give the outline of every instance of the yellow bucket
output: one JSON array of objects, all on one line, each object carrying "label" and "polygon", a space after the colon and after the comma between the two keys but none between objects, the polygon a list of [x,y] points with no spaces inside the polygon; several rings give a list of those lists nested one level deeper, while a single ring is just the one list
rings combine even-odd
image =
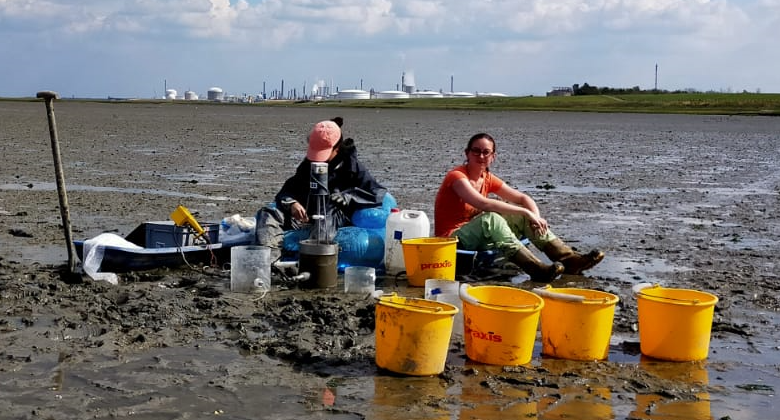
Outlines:
[{"label": "yellow bucket", "polygon": [[602,360],[607,358],[612,330],[615,306],[619,299],[615,294],[594,290],[571,288],[554,288],[548,287],[533,290],[544,299],[545,305],[541,313],[541,325],[542,353],[549,356],[573,360]]},{"label": "yellow bucket", "polygon": [[453,323],[454,316],[458,311],[457,307],[447,303],[415,298],[401,297],[394,295],[380,297],[376,305],[375,314],[376,345],[375,360],[378,367],[397,373],[418,376],[438,375],[444,370]]},{"label": "yellow bucket", "polygon": [[421,238],[406,239],[401,241],[407,278],[410,286],[424,287],[426,279],[433,278],[454,280],[456,271],[457,238],[433,237],[423,237]]},{"label": "yellow bucket", "polygon": [[459,291],[463,306],[464,326],[466,355],[472,360],[482,363],[496,365],[521,365],[529,363],[531,359],[541,310],[544,306],[544,301],[536,294],[513,287],[501,286],[480,286],[472,287],[464,283]]},{"label": "yellow bucket", "polygon": [[657,285],[644,287],[637,285],[634,289],[637,299],[640,348],[642,354],[658,359],[674,361],[691,361],[707,359],[708,354],[714,307],[718,300],[716,296],[705,292],[687,289],[664,288]]}]

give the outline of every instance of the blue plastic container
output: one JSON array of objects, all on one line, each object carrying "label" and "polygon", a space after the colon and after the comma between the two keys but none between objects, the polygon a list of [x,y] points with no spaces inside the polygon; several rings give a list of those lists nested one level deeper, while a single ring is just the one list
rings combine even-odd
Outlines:
[{"label": "blue plastic container", "polygon": [[335,240],[339,245],[338,264],[339,271],[343,271],[347,266],[363,266],[376,268],[382,266],[384,255],[384,234],[383,230],[369,229],[353,226],[340,228],[337,234]]},{"label": "blue plastic container", "polygon": [[[363,266],[376,268],[378,273],[384,273],[384,257],[385,225],[391,209],[397,207],[397,201],[390,193],[386,193],[383,199],[382,207],[361,209],[354,212],[351,219],[354,226],[339,227],[334,241],[339,244],[338,265],[339,273],[349,266]],[[285,231],[283,241],[283,254],[290,255],[297,255],[300,249],[299,242],[310,238],[310,229],[305,229]]]},{"label": "blue plastic container", "polygon": [[[365,266],[383,270],[384,246],[384,229],[370,229],[354,226],[347,226],[339,229],[334,240],[339,245],[338,260],[338,266],[339,272],[343,272],[344,268],[351,266]],[[297,255],[300,249],[299,241],[309,239],[310,233],[309,229],[285,231],[283,245],[284,254],[291,255]]]}]

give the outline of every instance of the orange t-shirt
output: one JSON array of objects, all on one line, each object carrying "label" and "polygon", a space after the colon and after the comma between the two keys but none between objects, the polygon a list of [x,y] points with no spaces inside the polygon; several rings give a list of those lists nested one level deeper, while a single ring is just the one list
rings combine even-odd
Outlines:
[{"label": "orange t-shirt", "polygon": [[[481,212],[482,211],[468,204],[461,199],[452,187],[455,181],[461,179],[468,179],[468,175],[465,166],[458,166],[447,173],[437,193],[434,208],[434,234],[438,237],[449,237],[456,230]],[[487,171],[480,194],[487,198],[490,193],[495,193],[502,187],[504,183],[501,179]]]}]

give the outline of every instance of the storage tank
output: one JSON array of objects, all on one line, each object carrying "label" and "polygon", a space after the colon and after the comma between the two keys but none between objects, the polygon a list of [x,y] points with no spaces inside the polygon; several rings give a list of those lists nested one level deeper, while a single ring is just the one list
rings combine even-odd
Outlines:
[{"label": "storage tank", "polygon": [[213,87],[208,90],[207,95],[208,100],[213,101],[222,101],[224,97],[224,93],[222,89],[218,87]]},{"label": "storage tank", "polygon": [[171,100],[176,99],[177,93],[178,92],[174,89],[167,89],[165,92],[165,99]]},{"label": "storage tank", "polygon": [[377,93],[376,96],[377,99],[405,99],[409,98],[409,94],[405,92],[401,91],[397,91],[393,90],[394,91],[382,91]]},{"label": "storage tank", "polygon": [[476,96],[475,94],[468,92],[453,92],[448,95],[448,96],[452,97],[465,98],[472,98]]},{"label": "storage tank", "polygon": [[187,100],[198,100],[198,95],[194,92],[190,90],[186,91],[185,90],[184,99]]},{"label": "storage tank", "polygon": [[337,93],[336,98],[340,100],[349,99],[370,99],[370,93],[366,91],[362,90],[355,89],[353,90],[342,90]]},{"label": "storage tank", "polygon": [[441,98],[443,97],[442,93],[434,91],[418,91],[411,94],[412,99],[413,98]]}]

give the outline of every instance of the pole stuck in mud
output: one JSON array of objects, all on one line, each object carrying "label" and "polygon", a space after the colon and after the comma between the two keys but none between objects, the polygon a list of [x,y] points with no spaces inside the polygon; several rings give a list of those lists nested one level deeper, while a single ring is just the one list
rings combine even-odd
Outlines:
[{"label": "pole stuck in mud", "polygon": [[72,240],[71,224],[69,214],[69,209],[60,154],[55,117],[53,109],[53,104],[54,100],[59,98],[58,93],[51,91],[39,91],[35,97],[44,99],[46,107],[49,127],[52,151],[55,169],[56,184],[58,193],[60,208],[68,254],[68,269],[70,274],[76,273],[75,247]]}]

